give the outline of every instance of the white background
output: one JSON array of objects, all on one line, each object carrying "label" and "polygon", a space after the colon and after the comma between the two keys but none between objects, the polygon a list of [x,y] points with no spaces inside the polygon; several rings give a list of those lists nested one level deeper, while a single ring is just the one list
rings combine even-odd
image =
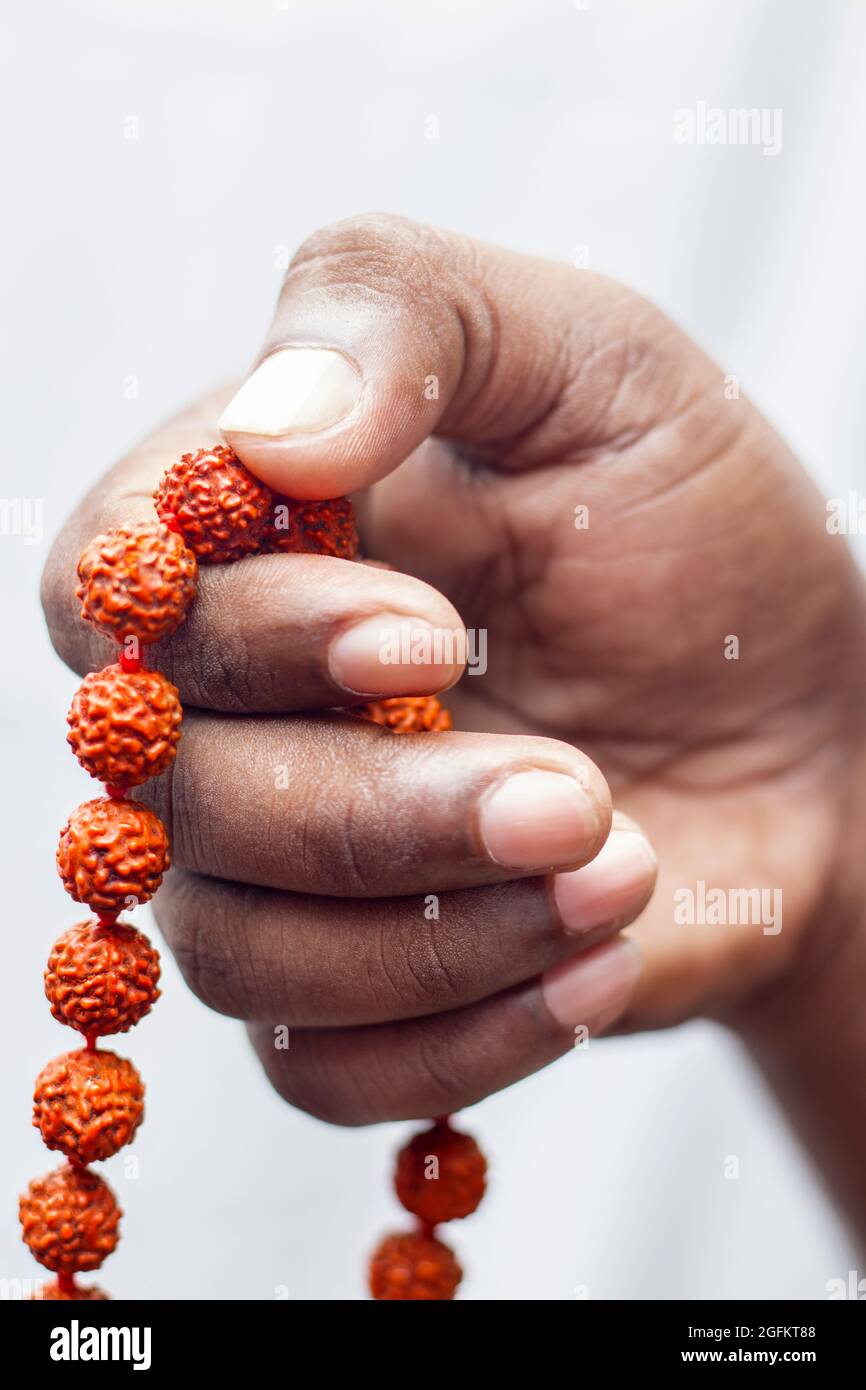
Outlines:
[{"label": "white background", "polygon": [[[2,344],[3,496],[44,499],[46,542],[0,537],[4,605],[3,900],[0,1113],[0,1278],[36,1273],[17,1233],[16,1193],[55,1162],[29,1124],[33,1077],[68,1041],[42,999],[41,972],[53,937],[82,915],[66,898],[52,866],[58,826],[92,787],[65,747],[65,713],[76,682],[50,652],[36,598],[47,543],[80,493],[127,445],[192,396],[242,371],[256,352],[279,281],[278,257],[317,225],[360,210],[393,210],[564,260],[585,245],[592,263],[658,299],[734,374],[790,440],[829,497],[863,485],[865,291],[862,62],[866,9],[854,0],[660,0],[652,5],[604,0],[488,0],[419,4],[333,0],[98,0],[36,5],[19,0],[0,20],[3,169]],[[470,1298],[762,1296],[818,1298],[856,1262],[768,1097],[730,1038],[699,1023],[669,1035],[594,1045],[465,1116],[492,1159],[490,1196],[477,1216],[454,1231]],[[154,1014],[122,1042],[148,1082],[148,1120],[134,1146],[141,1176],[125,1177],[122,1154],[105,1167],[126,1212],[124,1239],[99,1280],[118,1297],[272,1298],[282,1285],[292,1298],[360,1298],[366,1249],[402,1216],[388,1190],[391,1152],[406,1126],[341,1132],[292,1112],[267,1089],[238,1024],[211,1015],[191,998],[168,962],[164,996]],[[684,147],[673,141],[674,110],[697,103],[783,108],[783,149]],[[726,1156],[738,1156],[740,1180],[724,1179]],[[439,119],[439,140],[424,138],[428,116]],[[129,375],[141,382],[137,401],[123,393]]]}]

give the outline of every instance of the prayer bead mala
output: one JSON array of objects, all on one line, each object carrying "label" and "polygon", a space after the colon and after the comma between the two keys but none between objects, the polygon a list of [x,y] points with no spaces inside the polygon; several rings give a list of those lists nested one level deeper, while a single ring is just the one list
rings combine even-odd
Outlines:
[{"label": "prayer bead mala", "polygon": [[[105,785],[105,796],[82,803],[60,833],[57,867],[67,892],[95,915],[67,930],[53,945],[45,974],[45,990],[54,1018],[84,1035],[84,1046],[48,1062],[35,1083],[33,1120],[47,1147],[63,1153],[67,1164],[32,1182],[19,1201],[23,1237],[37,1261],[57,1275],[40,1296],[54,1300],[105,1300],[107,1293],[75,1283],[77,1274],[98,1269],[117,1246],[121,1211],[109,1186],[88,1165],[110,1158],[133,1139],[144,1116],[144,1086],[132,1062],[97,1046],[98,1039],[127,1031],[147,1014],[159,996],[159,954],[144,934],[119,918],[121,912],[151,899],[171,862],[168,836],[160,819],[130,793],[171,766],[181,734],[182,710],[177,689],[160,673],[144,666],[144,649],[178,629],[195,598],[199,563],[227,563],[260,553],[315,553],[356,560],[359,541],[351,503],[344,498],[321,502],[300,501],[275,494],[251,474],[227,447],[219,446],[185,455],[167,470],[154,494],[157,520],[118,527],[90,541],[78,561],[80,616],[118,644],[118,661],[86,676],[71,702],[68,742],[85,771]],[[445,1116],[410,1140],[398,1156],[394,1188],[401,1203],[419,1222],[416,1231],[386,1237],[371,1256],[369,1290],[379,1300],[451,1300],[463,1274],[453,1254],[434,1234],[441,1223],[471,1215],[484,1194],[486,1163],[473,1139],[454,1130]],[[435,697],[400,697],[376,701],[351,711],[397,734],[450,730],[450,716]]]}]

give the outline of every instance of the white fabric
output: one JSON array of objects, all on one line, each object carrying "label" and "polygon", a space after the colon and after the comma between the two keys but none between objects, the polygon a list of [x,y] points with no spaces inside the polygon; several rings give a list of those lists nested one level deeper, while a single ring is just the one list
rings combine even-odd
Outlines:
[{"label": "white fabric", "polygon": [[[82,0],[62,7],[19,6],[0,18],[0,95],[4,128],[3,495],[43,498],[49,537],[87,484],[128,445],[187,399],[243,370],[259,345],[287,249],[317,225],[358,210],[391,209],[555,258],[579,255],[655,297],[741,380],[833,497],[863,485],[866,188],[861,165],[866,93],[859,70],[866,11],[856,0],[662,0],[652,5],[612,0],[505,0],[415,5],[345,1]],[[454,1233],[470,1298],[819,1297],[855,1264],[849,1245],[767,1095],[730,1038],[698,1023],[664,1036],[594,1045],[466,1116],[494,1163],[489,1201]],[[389,1189],[390,1154],[405,1126],[341,1132],[294,1113],[268,1091],[238,1024],[207,1014],[167,966],[164,997],[154,1015],[121,1042],[148,1082],[148,1118],[134,1147],[141,1176],[125,1177],[124,1154],[105,1166],[126,1211],[123,1240],[101,1280],[119,1297],[359,1298],[366,1252],[379,1232],[402,1221]],[[0,1182],[0,1274],[29,1275],[34,1268],[19,1241],[14,1198],[27,1179],[53,1166],[29,1120],[32,1078],[68,1041],[41,998],[41,970],[52,938],[81,915],[67,900],[52,867],[57,828],[90,787],[64,746],[64,716],[75,682],[51,653],[34,595],[47,546],[1,537],[5,653],[16,653],[2,701],[7,728],[0,829],[5,847]],[[676,143],[674,111],[706,107],[782,109],[782,151]],[[724,1177],[729,1156],[739,1158],[739,1179]]]}]

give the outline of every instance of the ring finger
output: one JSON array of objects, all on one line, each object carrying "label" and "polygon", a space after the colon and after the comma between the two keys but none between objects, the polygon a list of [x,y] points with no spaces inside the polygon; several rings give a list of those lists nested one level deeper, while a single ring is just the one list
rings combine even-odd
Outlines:
[{"label": "ring finger", "polygon": [[323,1120],[348,1125],[424,1118],[460,1110],[528,1075],[610,1027],[627,1006],[640,971],[639,955],[632,941],[622,938],[557,966],[531,982],[462,1009],[427,1017],[361,1028],[292,1031],[288,1048],[282,1025],[253,1025],[251,1036],[271,1082],[286,1100]]},{"label": "ring finger", "polygon": [[172,874],[154,904],[158,923],[191,988],[211,1008],[248,1021],[279,1019],[296,1028],[383,1022],[460,1008],[539,975],[566,958],[595,946],[635,919],[648,900],[655,878],[655,861],[648,843],[634,823],[614,812],[614,826],[602,850],[590,864],[577,871],[438,895],[377,899],[329,899],[225,883],[182,872]]}]

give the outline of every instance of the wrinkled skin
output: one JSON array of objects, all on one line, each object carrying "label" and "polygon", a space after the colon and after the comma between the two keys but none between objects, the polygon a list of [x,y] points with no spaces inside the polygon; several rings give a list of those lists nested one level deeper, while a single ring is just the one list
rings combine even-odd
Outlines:
[{"label": "wrinkled skin", "polygon": [[[444,1112],[493,1091],[569,1048],[567,1030],[540,1043],[539,979],[576,946],[531,944],[540,879],[481,867],[456,830],[483,781],[508,762],[565,766],[581,749],[605,776],[616,806],[642,825],[657,851],[660,877],[611,918],[611,932],[631,921],[645,961],[641,978],[599,1026],[633,1030],[710,1014],[781,1053],[791,1045],[780,1018],[809,1004],[817,1027],[845,997],[852,962],[862,963],[862,799],[866,653],[863,584],[841,537],[828,535],[824,502],[774,430],[704,354],[653,306],[615,283],[392,218],[366,217],[315,234],[294,260],[262,356],[290,341],[334,344],[357,362],[368,385],[359,410],[345,425],[273,444],[227,435],[252,470],[285,493],[316,498],[357,492],[364,550],[400,573],[309,557],[275,556],[205,573],[189,623],[157,652],[157,663],[202,712],[187,721],[175,772],[153,789],[154,804],[172,826],[176,871],[154,905],[192,985],[216,1007],[250,1020],[269,1074],[290,1101],[343,1123]],[[335,629],[380,606],[456,623],[452,604],[468,628],[488,630],[488,672],[466,678],[445,698],[461,731],[440,744],[394,739],[337,715],[291,716],[344,703],[324,671],[323,651]],[[109,659],[107,649],[78,622],[70,597],[75,554],[96,529],[144,514],[158,475],[179,453],[212,439],[222,396],[206,400],[149,440],[92,492],[59,540],[45,573],[45,604],[56,648],[79,671]],[[781,889],[783,929],[768,935],[757,925],[682,925],[674,919],[674,893],[704,880],[708,887]],[[430,958],[430,931],[401,905],[425,889],[421,864],[453,914]],[[271,766],[284,748],[292,769],[291,800],[273,798]],[[274,1056],[270,1024],[286,1017],[300,1032],[289,1053]],[[261,821],[249,844],[231,816],[258,775],[246,819]],[[586,764],[604,839],[610,824],[606,787]],[[415,839],[406,863],[394,856],[410,825]],[[419,386],[433,373],[440,389],[430,400]]]}]

